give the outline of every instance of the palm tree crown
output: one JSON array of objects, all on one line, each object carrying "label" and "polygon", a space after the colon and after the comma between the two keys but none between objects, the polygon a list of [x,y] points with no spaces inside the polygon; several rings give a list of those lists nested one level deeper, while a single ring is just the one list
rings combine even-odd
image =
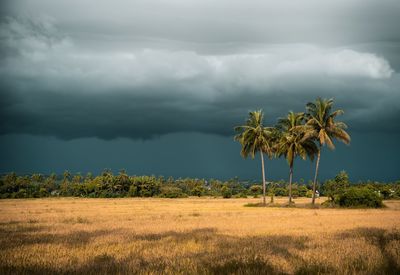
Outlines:
[{"label": "palm tree crown", "polygon": [[307,103],[306,108],[307,111],[306,116],[306,125],[310,130],[308,135],[313,137],[317,139],[321,146],[327,145],[330,149],[334,149],[333,138],[335,138],[345,143],[345,144],[349,144],[351,139],[349,135],[345,130],[348,126],[344,123],[339,121],[335,121],[335,119],[338,115],[342,115],[344,112],[340,109],[332,112],[333,103],[333,99],[325,99],[317,98],[315,102],[311,102]]},{"label": "palm tree crown", "polygon": [[280,118],[278,121],[278,127],[282,132],[281,138],[277,144],[276,152],[278,156],[284,156],[287,160],[289,166],[293,166],[293,163],[296,156],[300,156],[302,159],[306,159],[308,156],[312,161],[318,149],[315,144],[311,139],[305,138],[307,133],[303,127],[298,127],[303,125],[303,122],[305,115],[304,113],[295,113],[291,111],[285,118]]},{"label": "palm tree crown", "polygon": [[247,120],[245,125],[235,127],[235,131],[239,133],[235,136],[235,140],[240,142],[242,146],[241,154],[245,159],[250,155],[253,159],[257,152],[261,151],[265,153],[270,157],[272,156],[272,148],[270,138],[273,130],[269,127],[263,127],[263,114],[262,110],[255,111],[249,112],[249,116]]}]

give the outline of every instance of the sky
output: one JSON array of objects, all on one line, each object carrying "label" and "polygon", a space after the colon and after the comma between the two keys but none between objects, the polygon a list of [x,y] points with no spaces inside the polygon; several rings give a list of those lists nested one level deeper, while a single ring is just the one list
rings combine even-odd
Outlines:
[{"label": "sky", "polygon": [[[334,1],[304,0],[295,1],[177,0],[154,1],[46,0],[1,1],[0,19],[0,173],[15,171],[19,173],[81,172],[126,169],[129,174],[151,174],[168,176],[227,179],[236,176],[242,179],[260,180],[260,158],[243,160],[240,155],[240,145],[233,141],[234,126],[243,124],[249,111],[263,108],[266,125],[273,125],[290,110],[305,111],[305,104],[318,97],[334,99],[334,107],[346,111],[339,119],[347,124],[353,142],[348,146],[336,142],[336,151],[322,150],[320,179],[330,178],[345,169],[353,181],[364,180],[392,181],[399,179],[400,131],[400,2],[395,0],[338,0]],[[274,180],[287,179],[288,167],[283,159],[266,160],[267,177]],[[294,173],[295,179],[312,180],[315,162],[296,160]]]}]

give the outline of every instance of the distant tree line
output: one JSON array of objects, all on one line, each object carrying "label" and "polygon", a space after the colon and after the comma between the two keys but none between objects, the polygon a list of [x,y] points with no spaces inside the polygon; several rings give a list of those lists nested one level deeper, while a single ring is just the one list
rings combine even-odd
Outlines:
[{"label": "distant tree line", "polygon": [[[4,174],[0,179],[0,198],[13,198],[70,197],[105,198],[132,197],[146,197],[179,198],[191,196],[209,196],[229,198],[234,197],[257,197],[263,194],[262,184],[248,181],[241,181],[237,178],[224,181],[213,179],[176,178],[159,176],[130,176],[123,170],[116,174],[109,170],[105,170],[100,175],[94,176],[90,173],[84,176],[79,173],[74,175],[67,171],[60,175],[53,174],[45,176],[37,173],[30,175],[18,175],[14,173]],[[334,178],[326,181],[317,187],[321,195],[328,196],[331,202],[339,203],[346,196],[350,196],[354,190],[362,190],[367,189],[382,199],[400,198],[400,181],[391,183],[371,182],[350,183],[347,173],[342,171]],[[302,180],[297,183],[291,183],[292,197],[312,197],[313,191],[313,181],[306,183]],[[283,180],[268,183],[267,194],[271,196],[287,196],[289,192],[289,183]]]}]

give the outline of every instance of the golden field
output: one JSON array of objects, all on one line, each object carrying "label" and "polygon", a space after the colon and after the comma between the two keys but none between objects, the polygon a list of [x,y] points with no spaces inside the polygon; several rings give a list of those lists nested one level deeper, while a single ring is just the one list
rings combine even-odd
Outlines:
[{"label": "golden field", "polygon": [[[259,202],[261,199],[226,199],[204,198],[172,199],[140,198],[107,199],[53,198],[45,199],[0,200],[0,274],[44,274],[67,273],[106,274],[124,273],[157,274],[314,274],[322,273],[335,274],[400,274],[400,201],[386,201],[387,209],[324,209],[243,207],[247,203]],[[307,203],[310,199],[296,199],[296,205]],[[276,201],[283,203],[287,198],[281,198]]]}]

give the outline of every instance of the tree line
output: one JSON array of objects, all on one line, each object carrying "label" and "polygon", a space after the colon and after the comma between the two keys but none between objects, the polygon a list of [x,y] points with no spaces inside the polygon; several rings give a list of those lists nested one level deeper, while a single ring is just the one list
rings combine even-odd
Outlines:
[{"label": "tree line", "polygon": [[334,141],[335,139],[349,145],[351,139],[349,134],[346,132],[347,126],[344,122],[337,121],[336,118],[344,113],[342,109],[333,110],[333,99],[326,99],[318,98],[313,102],[306,103],[305,112],[289,112],[286,117],[279,118],[277,124],[271,127],[264,126],[264,116],[262,110],[254,111],[250,112],[245,125],[234,127],[237,134],[234,139],[242,145],[241,154],[245,159],[249,156],[254,159],[256,152],[260,154],[261,159],[263,190],[263,204],[266,205],[266,181],[264,159],[264,155],[270,158],[282,157],[286,158],[289,168],[289,191],[288,195],[289,199],[288,204],[293,204],[292,184],[295,158],[299,157],[305,160],[309,158],[312,162],[316,156],[316,165],[312,190],[312,205],[315,204],[319,167],[322,148],[326,146],[331,149],[335,148]]},{"label": "tree line", "polygon": [[[191,196],[209,196],[229,198],[234,197],[246,197],[250,196],[257,197],[263,194],[263,184],[249,181],[242,181],[236,178],[224,181],[214,179],[178,178],[155,176],[130,176],[122,169],[117,175],[106,169],[101,174],[94,176],[90,173],[84,176],[79,173],[73,175],[67,171],[60,175],[52,174],[48,176],[36,173],[31,175],[18,175],[14,173],[9,173],[0,177],[0,198],[26,198],[57,197],[61,196],[70,197],[107,198],[130,197],[150,197],[181,198]],[[351,183],[346,172],[342,171],[332,179],[327,180],[322,184],[317,186],[321,195],[328,196],[332,202],[339,202],[347,193],[349,189],[362,190],[366,189],[384,199],[400,198],[400,181],[391,183],[375,182],[367,182]],[[312,197],[313,191],[313,182],[301,180],[291,184],[291,196],[296,197]],[[289,183],[284,180],[269,182],[267,192],[269,196],[287,196],[289,192]]]}]

